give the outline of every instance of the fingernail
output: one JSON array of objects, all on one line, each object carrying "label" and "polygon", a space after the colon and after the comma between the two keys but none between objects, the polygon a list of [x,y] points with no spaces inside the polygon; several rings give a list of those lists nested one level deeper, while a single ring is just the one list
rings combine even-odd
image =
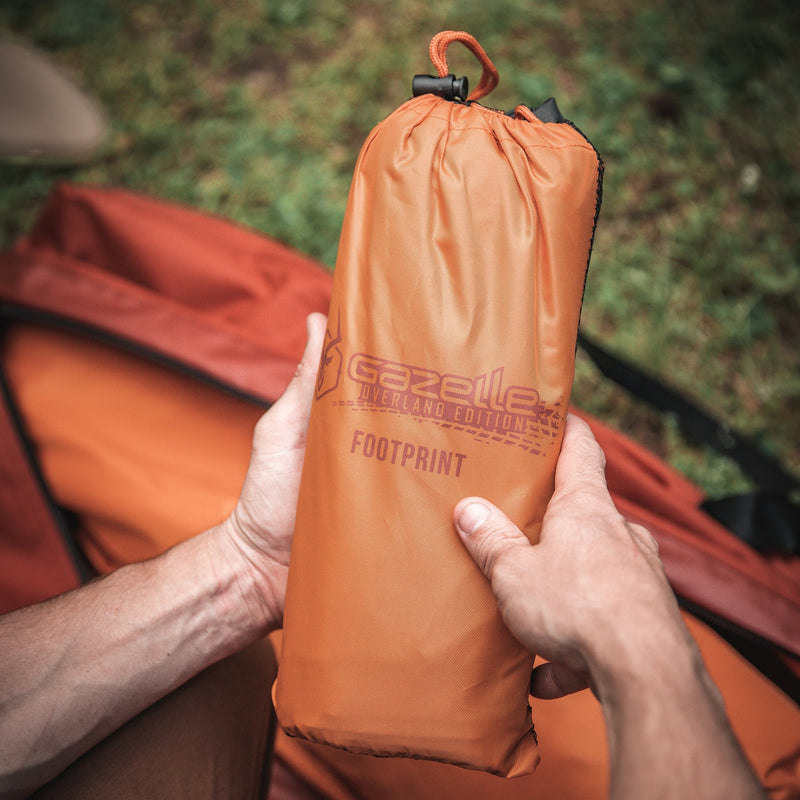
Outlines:
[{"label": "fingernail", "polygon": [[491,512],[489,508],[482,504],[477,502],[471,502],[462,510],[458,518],[458,525],[461,531],[466,535],[472,535],[489,517]]}]

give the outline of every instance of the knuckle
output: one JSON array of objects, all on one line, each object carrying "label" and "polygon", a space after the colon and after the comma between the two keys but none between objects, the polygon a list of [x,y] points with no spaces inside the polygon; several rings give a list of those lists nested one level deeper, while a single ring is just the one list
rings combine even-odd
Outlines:
[{"label": "knuckle", "polygon": [[548,515],[566,519],[578,519],[587,522],[595,520],[603,521],[611,519],[617,522],[621,516],[607,492],[602,487],[592,486],[572,485],[555,492],[548,506]]},{"label": "knuckle", "polygon": [[516,529],[509,526],[495,525],[486,528],[482,533],[478,548],[478,562],[485,575],[491,579],[499,571],[503,571],[513,564],[519,551],[520,539],[521,535]]},{"label": "knuckle", "polygon": [[629,529],[631,532],[641,544],[657,554],[659,553],[659,545],[657,540],[647,528],[637,523],[628,523]]},{"label": "knuckle", "polygon": [[597,472],[598,471],[604,473],[606,465],[606,457],[604,452],[595,439],[587,436],[581,439],[579,443],[579,453],[586,467],[587,471]]}]

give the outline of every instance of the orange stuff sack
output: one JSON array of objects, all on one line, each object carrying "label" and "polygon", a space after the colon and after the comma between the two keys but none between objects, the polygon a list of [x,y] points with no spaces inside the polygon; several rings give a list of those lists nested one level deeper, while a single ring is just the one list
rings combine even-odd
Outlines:
[{"label": "orange stuff sack", "polygon": [[466,103],[425,93],[404,104],[371,132],[358,158],[341,236],[327,332],[312,411],[287,592],[282,657],[274,694],[278,719],[288,734],[362,753],[440,760],[509,777],[533,772],[539,759],[527,693],[533,659],[504,627],[488,584],[460,545],[452,524],[452,508],[464,496],[478,493],[501,505],[535,542],[548,500],[573,378],[576,337],[586,271],[599,202],[602,170],[596,151],[575,127],[565,122],[544,122],[522,105],[509,115],[472,102],[494,86],[498,74],[482,49],[469,34],[446,32],[434,38],[430,52],[441,77],[446,75],[445,49],[452,40],[464,42],[483,63],[482,81]]}]

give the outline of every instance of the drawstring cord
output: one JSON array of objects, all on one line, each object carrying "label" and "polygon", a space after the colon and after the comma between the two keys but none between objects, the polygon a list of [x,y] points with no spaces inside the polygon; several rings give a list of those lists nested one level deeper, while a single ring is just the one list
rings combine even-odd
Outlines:
[{"label": "drawstring cord", "polygon": [[473,36],[463,31],[442,31],[434,36],[431,41],[429,51],[431,61],[441,79],[449,74],[446,57],[446,50],[451,43],[458,41],[465,45],[476,57],[482,66],[483,70],[479,84],[468,96],[468,101],[478,100],[492,91],[497,85],[499,81],[499,75],[497,69],[481,46]]}]

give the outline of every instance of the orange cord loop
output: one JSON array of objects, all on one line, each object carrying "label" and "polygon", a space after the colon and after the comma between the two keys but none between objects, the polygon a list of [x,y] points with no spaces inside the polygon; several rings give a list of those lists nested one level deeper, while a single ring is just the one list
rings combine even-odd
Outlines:
[{"label": "orange cord loop", "polygon": [[483,70],[478,86],[467,96],[469,101],[480,99],[493,90],[499,82],[499,74],[496,68],[484,50],[473,36],[463,31],[444,31],[435,35],[431,41],[429,51],[431,61],[438,73],[439,77],[446,77],[449,73],[446,58],[446,51],[449,45],[456,41],[461,42],[474,54],[482,66]]},{"label": "orange cord loop", "polygon": [[521,104],[516,107],[514,115],[516,119],[524,119],[532,123],[540,123],[539,119],[529,107]]}]

